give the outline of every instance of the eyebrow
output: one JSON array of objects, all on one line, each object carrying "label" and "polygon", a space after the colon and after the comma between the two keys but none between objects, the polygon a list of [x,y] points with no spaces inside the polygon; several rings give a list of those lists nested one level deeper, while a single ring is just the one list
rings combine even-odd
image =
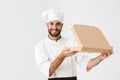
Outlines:
[{"label": "eyebrow", "polygon": [[[61,22],[57,22],[57,23],[54,24],[63,24]],[[48,22],[50,23],[54,23],[55,22]]]},{"label": "eyebrow", "polygon": [[52,23],[54,22],[50,22],[48,23]]}]

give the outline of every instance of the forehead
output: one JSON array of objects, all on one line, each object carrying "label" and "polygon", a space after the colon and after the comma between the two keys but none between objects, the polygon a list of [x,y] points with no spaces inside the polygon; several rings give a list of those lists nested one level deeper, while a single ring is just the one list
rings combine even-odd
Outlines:
[{"label": "forehead", "polygon": [[61,23],[62,24],[60,21],[56,20],[53,20],[48,23]]}]

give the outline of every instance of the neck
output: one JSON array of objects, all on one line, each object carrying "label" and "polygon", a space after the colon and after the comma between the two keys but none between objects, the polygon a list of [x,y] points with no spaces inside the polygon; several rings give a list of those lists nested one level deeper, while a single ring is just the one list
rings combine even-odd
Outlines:
[{"label": "neck", "polygon": [[61,38],[61,35],[56,36],[58,37],[53,37],[50,35],[48,35],[49,39],[57,41],[58,40]]}]

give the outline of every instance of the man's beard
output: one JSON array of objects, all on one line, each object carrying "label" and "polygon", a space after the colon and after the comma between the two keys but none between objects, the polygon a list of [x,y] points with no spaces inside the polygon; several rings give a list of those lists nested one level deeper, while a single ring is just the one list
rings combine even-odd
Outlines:
[{"label": "man's beard", "polygon": [[[61,31],[62,30],[55,29],[51,29],[47,31],[49,32],[49,33],[52,37],[56,37],[60,35]],[[58,33],[55,34],[54,32],[54,35],[51,31],[54,30],[56,30]],[[58,31],[59,31],[60,32],[58,32]]]}]

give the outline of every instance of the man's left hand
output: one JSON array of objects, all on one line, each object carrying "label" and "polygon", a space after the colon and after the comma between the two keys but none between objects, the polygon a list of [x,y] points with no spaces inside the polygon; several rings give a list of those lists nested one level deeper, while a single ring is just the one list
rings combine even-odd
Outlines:
[{"label": "man's left hand", "polygon": [[112,54],[113,54],[113,50],[108,50],[110,51],[102,52],[101,54],[101,58],[104,59],[108,57]]}]

